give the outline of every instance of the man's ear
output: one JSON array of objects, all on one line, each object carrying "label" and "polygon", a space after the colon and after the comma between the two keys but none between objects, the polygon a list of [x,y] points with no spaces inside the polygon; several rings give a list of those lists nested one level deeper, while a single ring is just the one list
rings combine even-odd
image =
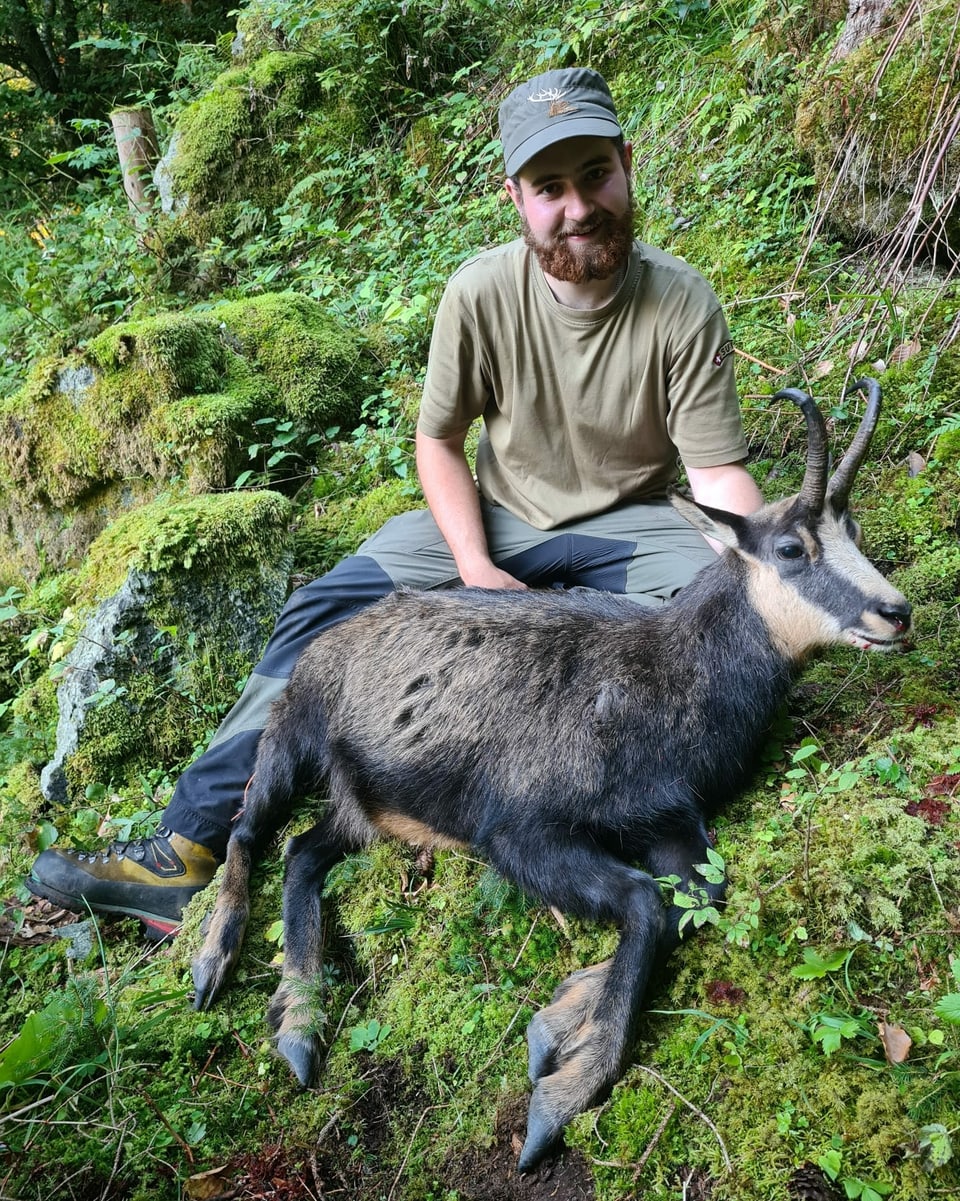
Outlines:
[{"label": "man's ear", "polygon": [[505,179],[504,186],[505,190],[513,203],[518,213],[523,214],[523,199],[521,190],[518,184],[509,177]]}]

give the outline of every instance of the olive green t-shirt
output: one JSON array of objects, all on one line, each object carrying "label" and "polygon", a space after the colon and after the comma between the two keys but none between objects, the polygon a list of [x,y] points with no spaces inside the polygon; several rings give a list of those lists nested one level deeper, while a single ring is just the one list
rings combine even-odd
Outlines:
[{"label": "olive green t-shirt", "polygon": [[650,245],[635,243],[625,278],[614,297],[600,309],[576,310],[560,304],[552,294],[534,254],[519,240],[472,257],[453,274],[441,300],[434,327],[418,425],[425,435],[442,439],[463,433],[478,416],[484,420],[475,468],[481,493],[535,527],[544,530],[606,510],[621,502],[661,496],[678,475],[678,456],[687,467],[716,466],[745,459],[747,452],[733,378],[732,343],[718,300],[704,278],[686,263]]}]

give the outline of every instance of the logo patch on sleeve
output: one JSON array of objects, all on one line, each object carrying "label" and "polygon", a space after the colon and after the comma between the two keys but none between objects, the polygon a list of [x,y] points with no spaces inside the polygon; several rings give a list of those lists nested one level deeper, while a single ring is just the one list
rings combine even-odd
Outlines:
[{"label": "logo patch on sleeve", "polygon": [[714,356],[712,361],[714,366],[718,367],[722,365],[725,360],[734,352],[734,345],[732,340],[728,340],[720,346],[718,350]]}]

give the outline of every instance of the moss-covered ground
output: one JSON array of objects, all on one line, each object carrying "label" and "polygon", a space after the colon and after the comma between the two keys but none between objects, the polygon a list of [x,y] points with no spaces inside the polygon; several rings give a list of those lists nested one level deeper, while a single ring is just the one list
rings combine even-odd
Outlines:
[{"label": "moss-covered ground", "polygon": [[[239,52],[194,50],[205,83],[163,115],[180,133],[180,209],[125,245],[79,201],[63,208],[38,265],[82,294],[113,287],[123,322],[99,322],[86,305],[52,307],[76,337],[33,356],[0,404],[0,484],[10,510],[0,545],[0,972],[0,1197],[26,1201],[355,1198],[359,1201],[796,1201],[800,1198],[933,1201],[960,1193],[960,826],[960,295],[950,255],[887,239],[851,242],[849,196],[823,211],[835,150],[852,128],[889,196],[905,166],[894,150],[929,146],[931,98],[955,87],[941,67],[957,51],[953,7],[935,0],[897,43],[891,40],[907,4],[892,4],[887,26],[843,64],[830,57],[846,5],[552,3],[541,5],[249,2],[241,6]],[[339,865],[327,885],[326,969],[307,996],[326,1054],[320,1087],[302,1092],[270,1047],[263,1016],[282,962],[280,837],[258,870],[250,932],[230,989],[209,1013],[191,1008],[189,961],[213,892],[200,895],[171,946],[146,946],[135,923],[77,921],[29,898],[18,883],[39,847],[148,833],[186,762],[206,743],[248,664],[177,636],[178,677],[147,672],[127,685],[137,706],[158,715],[148,737],[104,696],[65,805],[43,800],[38,773],[54,752],[57,678],[84,617],[135,568],[179,584],[266,557],[296,583],[327,569],[392,515],[420,502],[410,459],[412,420],[433,310],[449,270],[471,250],[514,233],[498,192],[495,110],[509,77],[578,59],[602,68],[613,85],[633,141],[639,234],[688,259],[711,279],[730,316],[753,475],[771,500],[796,488],[803,473],[803,419],[769,398],[780,386],[806,384],[823,404],[836,450],[849,442],[860,411],[843,387],[860,373],[882,380],[884,415],[852,497],[868,553],[915,605],[915,631],[906,653],[887,657],[840,649],[809,665],[773,731],[753,785],[719,821],[715,837],[732,883],[725,907],[679,950],[638,1030],[631,1060],[609,1100],[570,1124],[565,1155],[529,1178],[514,1171],[527,1111],[525,1024],[569,972],[609,955],[616,934],[538,908],[468,855],[379,844]],[[178,622],[161,587],[155,617],[168,631]],[[84,266],[68,248],[84,212]],[[294,819],[299,831],[319,813],[320,797]],[[885,87],[870,93],[872,74],[891,63]]]}]

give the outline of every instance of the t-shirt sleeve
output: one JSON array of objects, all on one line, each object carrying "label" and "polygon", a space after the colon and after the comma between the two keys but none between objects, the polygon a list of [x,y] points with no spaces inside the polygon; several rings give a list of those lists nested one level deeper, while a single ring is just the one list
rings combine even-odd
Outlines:
[{"label": "t-shirt sleeve", "polygon": [[748,449],[743,429],[734,376],[733,342],[724,316],[718,305],[694,334],[678,346],[669,363],[667,384],[668,406],[667,422],[669,435],[686,467],[710,467],[743,460],[747,457]]},{"label": "t-shirt sleeve", "polygon": [[490,389],[483,367],[483,344],[475,311],[459,271],[448,283],[440,302],[433,327],[417,428],[428,437],[445,438],[464,433],[476,418],[482,415],[490,399]]}]

